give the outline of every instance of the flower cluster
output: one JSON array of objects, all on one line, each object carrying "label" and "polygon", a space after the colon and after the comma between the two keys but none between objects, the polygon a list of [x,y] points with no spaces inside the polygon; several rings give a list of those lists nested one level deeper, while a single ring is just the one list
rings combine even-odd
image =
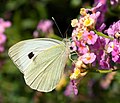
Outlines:
[{"label": "flower cluster", "polygon": [[78,93],[78,91],[75,80],[71,80],[73,81],[70,81],[69,85],[67,86],[65,92],[64,90],[64,94],[65,96],[74,97],[74,93],[76,96]]},{"label": "flower cluster", "polygon": [[53,32],[53,22],[50,20],[43,20],[39,21],[39,22],[37,26],[37,29],[34,31],[33,36],[36,37],[34,38],[39,37],[39,32],[42,33],[46,34],[46,35]]},{"label": "flower cluster", "polygon": [[[101,25],[97,30],[96,28],[97,22],[98,24],[98,19],[101,14],[101,13],[98,8],[102,7],[102,3],[97,3],[99,4],[95,7],[91,9],[88,9],[82,8],[80,11],[81,16],[77,19],[73,19],[71,22],[72,27],[74,27],[74,29],[72,33],[72,44],[71,46],[76,53],[77,53],[78,57],[77,61],[75,63],[75,67],[72,74],[70,75],[70,79],[73,80],[77,79],[82,76],[86,75],[88,71],[98,71],[100,72],[105,70],[106,72],[108,71],[112,71],[114,68],[115,64],[120,63],[120,44],[119,40],[120,36],[120,20],[115,23],[114,23],[106,30],[104,30],[105,26],[106,26],[105,24],[101,24]],[[98,30],[100,31],[97,31]]]},{"label": "flower cluster", "polygon": [[4,33],[6,28],[10,27],[11,26],[11,22],[9,21],[4,21],[1,17],[0,20],[0,52],[3,52],[4,50],[4,44],[6,41],[6,35]]}]

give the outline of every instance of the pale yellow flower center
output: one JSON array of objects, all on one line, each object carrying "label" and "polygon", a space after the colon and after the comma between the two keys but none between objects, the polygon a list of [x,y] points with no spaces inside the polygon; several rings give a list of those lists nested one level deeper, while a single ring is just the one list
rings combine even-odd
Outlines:
[{"label": "pale yellow flower center", "polygon": [[79,32],[77,35],[79,41],[82,36],[82,32]]},{"label": "pale yellow flower center", "polygon": [[85,8],[81,8],[80,10],[80,14],[84,16],[87,14],[86,11],[86,9]]},{"label": "pale yellow flower center", "polygon": [[80,70],[77,68],[75,68],[74,73],[71,74],[70,79],[77,79],[80,75]]},{"label": "pale yellow flower center", "polygon": [[83,25],[86,26],[91,26],[94,22],[95,21],[91,18],[87,18],[84,22]]}]

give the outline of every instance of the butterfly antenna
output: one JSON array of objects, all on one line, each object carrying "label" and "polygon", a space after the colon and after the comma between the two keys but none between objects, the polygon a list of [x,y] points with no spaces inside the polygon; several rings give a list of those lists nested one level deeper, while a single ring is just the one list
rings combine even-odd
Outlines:
[{"label": "butterfly antenna", "polygon": [[64,34],[67,40],[67,33],[69,29],[70,25],[69,25],[66,30]]},{"label": "butterfly antenna", "polygon": [[63,36],[59,27],[57,24],[55,19],[54,18],[53,16],[52,18],[58,30],[62,37],[63,39]]}]

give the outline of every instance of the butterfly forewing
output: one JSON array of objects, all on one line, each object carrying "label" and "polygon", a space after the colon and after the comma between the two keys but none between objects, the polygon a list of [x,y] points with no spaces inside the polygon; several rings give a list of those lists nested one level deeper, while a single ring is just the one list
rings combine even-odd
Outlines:
[{"label": "butterfly forewing", "polygon": [[34,39],[22,41],[16,44],[9,49],[9,55],[13,61],[24,75],[25,80],[27,84],[28,85],[32,88],[39,91],[46,92],[52,91],[56,86],[58,82],[59,82],[61,77],[63,73],[67,58],[68,58],[69,52],[68,47],[66,47],[64,43],[62,41],[46,38],[42,39],[40,38],[38,39]]},{"label": "butterfly forewing", "polygon": [[[61,41],[56,40],[52,39],[44,38],[37,38],[39,39],[34,39],[26,40],[19,42],[18,43],[14,45],[10,48],[8,53],[11,58],[16,66],[19,68],[22,73],[24,73],[24,72],[28,66],[32,63],[33,59],[42,51],[44,51],[44,50],[49,48],[53,46],[61,44]],[[33,53],[33,57],[31,58],[29,57],[30,53]]]}]

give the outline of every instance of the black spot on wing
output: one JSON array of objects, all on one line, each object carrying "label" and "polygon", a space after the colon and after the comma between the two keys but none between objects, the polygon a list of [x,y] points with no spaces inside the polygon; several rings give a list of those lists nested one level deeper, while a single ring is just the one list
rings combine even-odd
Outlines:
[{"label": "black spot on wing", "polygon": [[34,56],[33,52],[32,52],[28,54],[29,59],[30,59]]}]

